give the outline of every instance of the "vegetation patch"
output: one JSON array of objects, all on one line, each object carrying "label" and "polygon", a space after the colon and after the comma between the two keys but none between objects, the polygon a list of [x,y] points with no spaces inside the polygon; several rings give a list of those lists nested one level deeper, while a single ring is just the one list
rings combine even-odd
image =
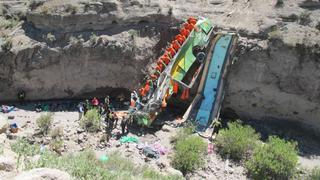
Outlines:
[{"label": "vegetation patch", "polygon": [[21,159],[29,156],[33,156],[39,153],[40,151],[40,150],[39,146],[30,144],[26,139],[22,138],[18,138],[12,145],[11,143],[11,148],[16,154],[17,152],[18,157],[17,161],[18,167],[19,167]]},{"label": "vegetation patch", "polygon": [[18,25],[19,21],[17,18],[11,18],[7,19],[2,16],[0,16],[0,29],[10,29]]},{"label": "vegetation patch", "polygon": [[97,109],[92,109],[88,111],[87,111],[86,115],[81,119],[81,123],[80,121],[82,127],[89,132],[95,132],[99,130],[100,130],[101,124],[101,117]]},{"label": "vegetation patch", "polygon": [[2,37],[0,37],[0,38],[1,50],[2,48],[5,52],[9,52],[12,48],[12,39],[6,36]]},{"label": "vegetation patch", "polygon": [[45,134],[49,134],[48,133],[51,127],[53,120],[53,113],[45,113],[47,114],[43,114],[37,119],[36,123],[41,133]]},{"label": "vegetation patch", "polygon": [[240,121],[236,121],[234,122],[228,123],[228,128],[220,131],[216,139],[216,143],[219,149],[219,153],[220,153],[224,156],[228,156],[233,159],[236,160],[240,160],[244,158],[249,156],[259,141],[260,135],[256,133],[254,129],[251,127],[246,125],[242,125]]},{"label": "vegetation patch", "polygon": [[177,141],[175,147],[175,151],[172,162],[173,167],[179,170],[184,174],[185,174],[203,166],[204,164],[203,157],[206,151],[207,145],[203,140],[201,137],[189,135],[185,138],[182,138]]},{"label": "vegetation patch", "polygon": [[296,148],[297,144],[294,142],[288,142],[277,137],[273,136],[269,138],[267,143],[256,147],[254,151],[253,155],[251,159],[247,161],[246,166],[248,170],[249,174],[254,179],[261,179],[262,176],[266,179],[289,179],[294,175],[296,168],[298,160],[298,156]]},{"label": "vegetation patch", "polygon": [[309,175],[308,179],[311,180],[319,180],[320,178],[320,166],[318,167],[316,167],[312,169]]},{"label": "vegetation patch", "polygon": [[40,13],[45,14],[54,14],[63,13],[76,14],[79,10],[80,7],[77,1],[75,0],[50,0],[52,1],[47,1],[35,9]]},{"label": "vegetation patch", "polygon": [[70,154],[62,156],[58,156],[57,154],[49,152],[44,153],[38,161],[34,163],[29,163],[27,167],[29,169],[44,167],[53,168],[59,169],[67,172],[74,177],[78,179],[149,179],[170,180],[181,179],[181,177],[175,176],[166,176],[158,173],[147,167],[138,167],[129,160],[125,158],[122,158],[119,154],[115,153],[110,154],[109,158],[106,162],[102,162],[96,159],[94,152],[89,150],[80,153],[74,154]]}]

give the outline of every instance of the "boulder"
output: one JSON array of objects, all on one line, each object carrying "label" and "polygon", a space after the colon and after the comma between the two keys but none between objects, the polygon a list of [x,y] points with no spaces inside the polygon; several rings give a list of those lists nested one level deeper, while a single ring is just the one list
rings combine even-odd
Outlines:
[{"label": "boulder", "polygon": [[180,171],[170,167],[169,167],[166,169],[166,173],[170,175],[183,177],[183,173]]},{"label": "boulder", "polygon": [[16,180],[22,180],[20,179],[27,180],[71,180],[71,176],[67,173],[63,171],[55,169],[45,168],[36,168],[38,169],[33,169],[29,171],[23,172],[18,175],[13,179]]},{"label": "boulder", "polygon": [[1,115],[0,116],[0,134],[5,133],[9,127],[9,124],[6,118]]},{"label": "boulder", "polygon": [[16,160],[14,158],[10,157],[0,156],[0,171],[7,171],[9,172],[14,170],[16,165]]}]

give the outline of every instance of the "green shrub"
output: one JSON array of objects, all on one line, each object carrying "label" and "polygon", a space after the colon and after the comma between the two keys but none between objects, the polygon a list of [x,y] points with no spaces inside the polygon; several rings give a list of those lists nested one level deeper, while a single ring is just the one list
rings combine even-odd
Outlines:
[{"label": "green shrub", "polygon": [[251,127],[246,125],[242,125],[239,120],[235,122],[229,123],[228,124],[228,129],[222,129],[217,136],[216,141],[217,147],[219,148],[219,152],[220,154],[230,156],[230,158],[237,160],[241,160],[242,159],[251,153],[257,144],[260,137],[260,135],[256,133],[254,129]]},{"label": "green shrub", "polygon": [[36,145],[31,145],[27,140],[22,138],[18,138],[12,145],[11,143],[11,148],[16,154],[17,152],[18,157],[17,162],[19,168],[21,157],[33,156],[39,153],[40,151],[40,147]]},{"label": "green shrub", "polygon": [[88,111],[87,112],[84,118],[81,119],[81,124],[84,129],[90,132],[95,132],[99,130],[100,130],[101,122],[101,118],[99,113],[97,109],[92,109]]},{"label": "green shrub", "polygon": [[2,42],[1,47],[5,52],[9,52],[11,50],[12,46],[12,39],[7,37],[3,37],[5,38],[1,38],[0,41],[1,42],[2,40],[3,44]]},{"label": "green shrub", "polygon": [[59,154],[61,154],[61,150],[64,144],[64,141],[60,139],[53,139],[50,143],[49,145],[51,150]]},{"label": "green shrub", "polygon": [[41,133],[46,134],[48,133],[52,124],[53,120],[53,113],[45,113],[47,114],[42,114],[36,121],[36,123]]},{"label": "green shrub", "polygon": [[312,169],[309,175],[308,179],[311,180],[319,180],[320,178],[320,167],[316,167]]},{"label": "green shrub", "polygon": [[296,148],[297,144],[294,142],[288,142],[277,137],[269,137],[268,142],[262,145],[255,148],[252,158],[246,162],[246,166],[250,175],[251,175],[253,179],[260,179],[263,177],[266,179],[287,179],[293,176],[295,172],[296,166],[298,161],[298,157]]},{"label": "green shrub", "polygon": [[204,163],[203,159],[202,158],[206,151],[207,146],[205,142],[200,137],[196,136],[188,136],[188,137],[178,140],[175,146],[175,150],[176,150],[173,157],[172,164],[175,168],[179,170],[184,174],[185,174],[194,170],[201,167]]},{"label": "green shrub", "polygon": [[15,27],[17,24],[18,26],[19,20],[18,22],[17,18],[13,18],[7,19],[1,16],[0,17],[0,29],[4,28],[5,29],[9,29]]}]

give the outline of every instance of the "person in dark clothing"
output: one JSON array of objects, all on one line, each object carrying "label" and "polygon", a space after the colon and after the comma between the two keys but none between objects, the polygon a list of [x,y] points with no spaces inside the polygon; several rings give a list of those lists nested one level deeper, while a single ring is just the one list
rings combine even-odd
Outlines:
[{"label": "person in dark clothing", "polygon": [[40,102],[36,104],[35,108],[36,112],[41,112],[42,110],[42,106]]},{"label": "person in dark clothing", "polygon": [[130,118],[127,114],[127,116],[123,117],[121,121],[121,125],[120,123],[121,126],[122,134],[123,136],[126,132],[126,130],[128,125],[129,119]]},{"label": "person in dark clothing", "polygon": [[24,104],[23,103],[25,99],[25,93],[22,89],[22,91],[19,91],[18,94],[18,99],[20,102],[20,104]]},{"label": "person in dark clothing", "polygon": [[114,119],[112,113],[109,113],[108,116],[107,114],[105,118],[106,128],[107,141],[108,143],[112,135],[112,132],[114,123]]},{"label": "person in dark clothing", "polygon": [[118,117],[113,111],[112,113],[113,118],[114,122],[113,120],[114,124],[114,127],[112,128],[116,128],[117,127],[119,118]]}]

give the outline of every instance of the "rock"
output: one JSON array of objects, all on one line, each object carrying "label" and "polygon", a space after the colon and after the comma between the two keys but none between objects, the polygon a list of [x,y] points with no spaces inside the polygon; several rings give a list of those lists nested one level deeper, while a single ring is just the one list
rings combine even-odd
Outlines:
[{"label": "rock", "polygon": [[45,168],[39,168],[35,169],[32,169],[32,170],[20,173],[19,175],[14,178],[14,180],[52,180],[71,180],[71,176],[67,173],[63,171],[55,169]]},{"label": "rock", "polygon": [[13,171],[15,169],[16,161],[14,158],[10,157],[8,157],[0,156],[0,171]]},{"label": "rock", "polygon": [[15,134],[9,133],[11,134],[7,134],[7,138],[11,140],[17,139],[18,135],[17,137],[17,134]]},{"label": "rock", "polygon": [[6,134],[0,134],[0,144],[5,143],[5,142],[7,138]]},{"label": "rock", "polygon": [[79,134],[85,132],[85,130],[81,128],[77,128],[76,132]]},{"label": "rock", "polygon": [[0,134],[5,133],[9,127],[9,124],[6,118],[0,115]]},{"label": "rock", "polygon": [[171,127],[168,125],[164,125],[161,130],[165,132],[170,132],[171,130],[170,131]]},{"label": "rock", "polygon": [[183,176],[182,172],[173,168],[169,167],[166,169],[167,174],[175,176],[178,176],[183,177]]},{"label": "rock", "polygon": [[167,165],[163,162],[156,162],[156,164],[160,169],[164,169],[166,166]]}]

